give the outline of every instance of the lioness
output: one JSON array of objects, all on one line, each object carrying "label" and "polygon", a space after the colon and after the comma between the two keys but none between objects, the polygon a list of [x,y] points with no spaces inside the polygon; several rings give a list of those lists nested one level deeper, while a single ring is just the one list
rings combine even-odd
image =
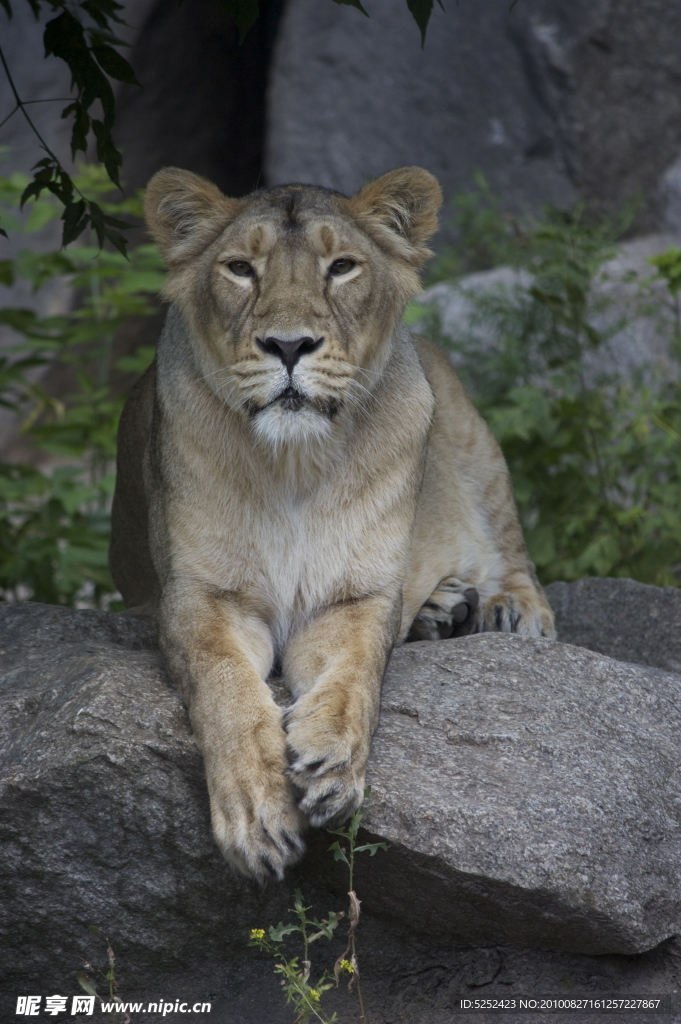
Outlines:
[{"label": "lioness", "polygon": [[[502,630],[529,636],[553,636],[553,618],[523,544],[507,469],[498,446],[469,401],[443,352],[401,326],[405,303],[420,290],[418,271],[431,253],[425,244],[435,229],[442,193],[432,174],[408,166],[385,174],[350,197],[323,188],[293,185],[258,191],[243,199],[228,198],[209,182],[185,170],[165,169],[153,176],[146,193],[146,221],[170,268],[165,293],[171,304],[156,361],[135,390],[122,416],[111,559],[114,578],[128,606],[157,612],[164,661],[188,703],[192,727],[204,757],[215,837],[232,866],[256,878],[278,876],[303,853],[302,829],[341,820],[360,804],[371,737],[376,726],[382,677],[391,649],[409,635],[434,639],[456,631]],[[282,715],[266,682],[275,664],[282,672],[296,702]]]}]

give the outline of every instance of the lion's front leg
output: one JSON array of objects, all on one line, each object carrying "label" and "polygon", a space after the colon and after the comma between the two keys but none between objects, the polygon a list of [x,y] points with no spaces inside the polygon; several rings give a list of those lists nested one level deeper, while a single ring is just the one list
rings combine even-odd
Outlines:
[{"label": "lion's front leg", "polygon": [[269,633],[264,623],[240,607],[235,598],[193,594],[163,598],[160,619],[161,646],[171,675],[179,683],[187,703],[194,735],[204,758],[214,835],[225,857],[238,871],[261,880],[270,877],[282,878],[286,867],[298,860],[305,848],[300,835],[305,824],[287,777],[286,739],[281,714],[265,681],[274,656]]},{"label": "lion's front leg", "polygon": [[288,646],[283,663],[286,680],[297,699],[287,714],[285,722],[290,766],[288,772],[299,800],[299,807],[313,825],[318,827],[345,819],[361,804],[365,782],[365,770],[372,736],[378,721],[381,685],[386,663],[394,642],[399,619],[399,597],[384,594],[341,603],[327,609],[297,632]]}]

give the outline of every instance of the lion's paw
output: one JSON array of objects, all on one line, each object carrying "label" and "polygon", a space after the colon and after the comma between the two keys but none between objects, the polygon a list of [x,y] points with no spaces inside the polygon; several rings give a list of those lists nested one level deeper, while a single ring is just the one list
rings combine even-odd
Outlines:
[{"label": "lion's paw", "polygon": [[207,758],[207,777],[213,830],[216,840],[228,862],[241,873],[262,882],[270,878],[282,879],[286,868],[299,860],[305,849],[302,835],[306,822],[297,805],[292,788],[286,776],[286,765],[283,730],[277,729],[277,755],[271,749],[265,757],[256,747],[250,755],[242,748],[237,755],[222,762]]},{"label": "lion's paw", "polygon": [[435,590],[421,608],[410,629],[407,641],[448,639],[452,637],[464,635],[471,631],[473,617],[479,604],[478,591],[469,584],[464,583],[456,577],[447,577],[440,582]]},{"label": "lion's paw", "polygon": [[471,632],[507,632],[529,637],[555,637],[555,629],[553,615],[547,603],[536,592],[522,593],[500,593],[493,595],[482,602],[475,614]]},{"label": "lion's paw", "polygon": [[364,770],[367,756],[358,757],[349,741],[336,733],[328,715],[319,709],[313,710],[309,693],[290,708],[285,719],[289,765],[287,772],[298,800],[298,807],[315,828],[340,823],[348,818],[361,804],[364,790]]}]

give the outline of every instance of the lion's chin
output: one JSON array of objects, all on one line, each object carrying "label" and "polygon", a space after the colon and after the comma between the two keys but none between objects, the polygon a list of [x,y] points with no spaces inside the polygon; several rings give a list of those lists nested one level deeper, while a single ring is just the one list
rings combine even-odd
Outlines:
[{"label": "lion's chin", "polygon": [[276,449],[286,446],[317,446],[327,441],[332,435],[331,418],[308,404],[295,408],[291,408],[280,402],[275,402],[261,410],[252,419],[252,427],[257,438],[271,448]]}]

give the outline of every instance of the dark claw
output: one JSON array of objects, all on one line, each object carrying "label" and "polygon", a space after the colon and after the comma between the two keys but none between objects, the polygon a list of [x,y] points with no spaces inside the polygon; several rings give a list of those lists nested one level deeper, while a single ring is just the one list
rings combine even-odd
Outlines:
[{"label": "dark claw", "polygon": [[270,877],[276,879],[280,877],[280,872],[277,871],[274,865],[270,859],[264,855],[260,856],[260,860],[266,871]]},{"label": "dark claw", "polygon": [[303,847],[302,842],[299,837],[284,833],[282,837],[285,844],[292,853],[300,853]]},{"label": "dark claw", "polygon": [[322,805],[327,803],[342,792],[342,786],[334,786],[325,793],[319,796],[315,801],[311,809],[311,813],[317,812],[322,809]]},{"label": "dark claw", "polygon": [[465,603],[461,603],[454,608],[452,612],[452,622],[458,625],[464,622],[468,616],[469,612],[469,606]]}]

